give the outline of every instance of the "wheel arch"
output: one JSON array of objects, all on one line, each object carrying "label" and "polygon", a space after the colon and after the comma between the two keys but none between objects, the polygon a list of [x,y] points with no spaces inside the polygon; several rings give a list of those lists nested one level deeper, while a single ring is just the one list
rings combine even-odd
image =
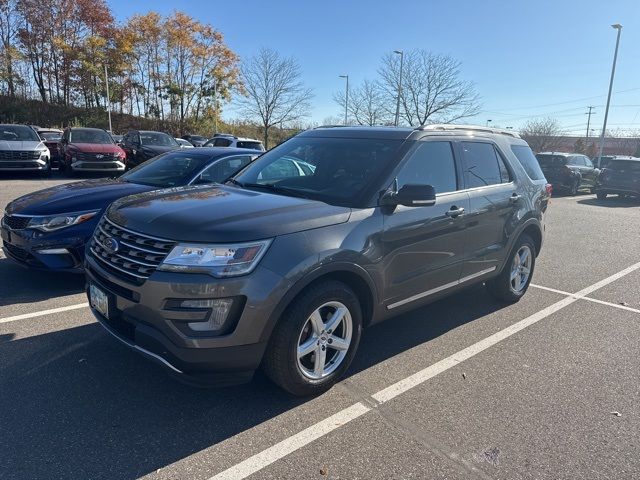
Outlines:
[{"label": "wheel arch", "polygon": [[363,317],[363,326],[370,325],[374,313],[377,300],[377,290],[373,281],[367,272],[360,266],[348,263],[332,263],[318,268],[296,281],[280,301],[270,316],[263,334],[262,340],[268,340],[276,324],[286,309],[305,289],[323,281],[334,280],[344,283],[353,290],[361,306]]}]

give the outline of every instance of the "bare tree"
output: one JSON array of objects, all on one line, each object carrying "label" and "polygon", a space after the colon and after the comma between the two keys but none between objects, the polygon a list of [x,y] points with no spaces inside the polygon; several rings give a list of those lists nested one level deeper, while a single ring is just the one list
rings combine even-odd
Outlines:
[{"label": "bare tree", "polygon": [[[384,100],[384,94],[379,85],[375,82],[365,79],[361,85],[350,90],[347,111],[349,119],[349,123],[354,123],[360,125],[381,125],[389,122],[390,118],[383,104]],[[334,94],[334,100],[344,111],[346,99],[346,93],[342,91]]]},{"label": "bare tree", "polygon": [[[412,126],[423,125],[429,123],[449,123],[478,114],[480,110],[479,99],[472,82],[460,79],[460,62],[449,56],[435,54],[422,50],[405,51],[402,72],[402,81],[400,109],[400,115],[404,122]],[[398,56],[388,52],[382,59],[382,63],[378,71],[380,78],[380,85],[384,93],[384,103],[387,113],[395,115],[398,87],[400,80],[400,60]]]},{"label": "bare tree", "polygon": [[258,119],[262,125],[264,133],[264,145],[268,149],[269,129],[276,125],[282,127],[291,122],[298,121],[309,115],[310,101],[313,96],[312,90],[305,87],[301,80],[302,74],[298,62],[293,58],[283,58],[274,50],[262,48],[257,55],[251,58],[241,66],[241,77],[246,93],[239,101],[241,112],[249,118]]},{"label": "bare tree", "polygon": [[555,119],[547,117],[547,118],[534,119],[530,120],[523,125],[519,132],[521,136],[529,145],[534,152],[552,151],[558,148],[562,145],[562,138],[563,132],[559,122]]},{"label": "bare tree", "polygon": [[16,92],[16,83],[20,80],[15,71],[15,65],[19,57],[19,52],[17,46],[17,34],[20,24],[21,19],[17,10],[17,0],[0,0],[0,82],[6,83],[8,96],[15,96]]}]

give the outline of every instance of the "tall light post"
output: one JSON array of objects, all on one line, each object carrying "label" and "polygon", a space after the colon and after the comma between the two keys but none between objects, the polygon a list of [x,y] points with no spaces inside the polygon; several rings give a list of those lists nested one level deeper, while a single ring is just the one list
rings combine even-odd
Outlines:
[{"label": "tall light post", "polygon": [[349,90],[349,76],[347,75],[339,75],[339,78],[343,78],[346,79],[346,87],[345,106],[345,110],[344,125],[346,126],[348,123],[348,110]]},{"label": "tall light post", "polygon": [[397,92],[397,102],[394,125],[398,127],[399,119],[400,103],[402,92],[402,82],[403,66],[403,62],[404,52],[401,50],[394,50],[394,53],[400,55],[400,68],[398,85]]},{"label": "tall light post", "polygon": [[585,144],[585,149],[587,146],[589,138],[590,124],[591,120],[592,112],[595,107],[593,106],[589,106],[587,107],[589,110],[587,114],[588,114],[588,118],[586,135]]},{"label": "tall light post", "polygon": [[113,133],[112,128],[111,112],[110,103],[109,85],[108,81],[107,66],[105,62],[104,65],[104,70],[106,89],[106,103],[108,115],[109,131],[111,133]]},{"label": "tall light post", "polygon": [[622,25],[618,24],[614,24],[610,26],[617,30],[617,36],[615,49],[613,62],[607,99],[605,111],[604,118],[603,126],[600,138],[600,143],[598,159],[598,169],[601,164],[601,158],[603,154],[604,145],[604,141],[606,130],[609,109],[616,66],[617,57]]},{"label": "tall light post", "polygon": [[485,125],[486,126],[488,127],[489,125],[492,121],[492,119],[487,119]]}]

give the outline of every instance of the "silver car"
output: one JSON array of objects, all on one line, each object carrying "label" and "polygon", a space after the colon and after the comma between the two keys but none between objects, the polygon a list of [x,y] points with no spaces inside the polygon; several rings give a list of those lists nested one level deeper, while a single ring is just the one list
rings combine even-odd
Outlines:
[{"label": "silver car", "polygon": [[46,175],[50,175],[51,171],[50,156],[50,152],[34,129],[27,125],[5,124],[0,124],[0,171],[39,171]]}]

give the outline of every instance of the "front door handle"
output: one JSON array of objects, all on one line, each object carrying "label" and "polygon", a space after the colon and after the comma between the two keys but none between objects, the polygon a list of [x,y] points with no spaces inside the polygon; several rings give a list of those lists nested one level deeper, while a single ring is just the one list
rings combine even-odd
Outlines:
[{"label": "front door handle", "polygon": [[445,215],[451,218],[456,218],[463,215],[465,210],[465,209],[461,207],[452,206],[450,209],[445,212]]}]

